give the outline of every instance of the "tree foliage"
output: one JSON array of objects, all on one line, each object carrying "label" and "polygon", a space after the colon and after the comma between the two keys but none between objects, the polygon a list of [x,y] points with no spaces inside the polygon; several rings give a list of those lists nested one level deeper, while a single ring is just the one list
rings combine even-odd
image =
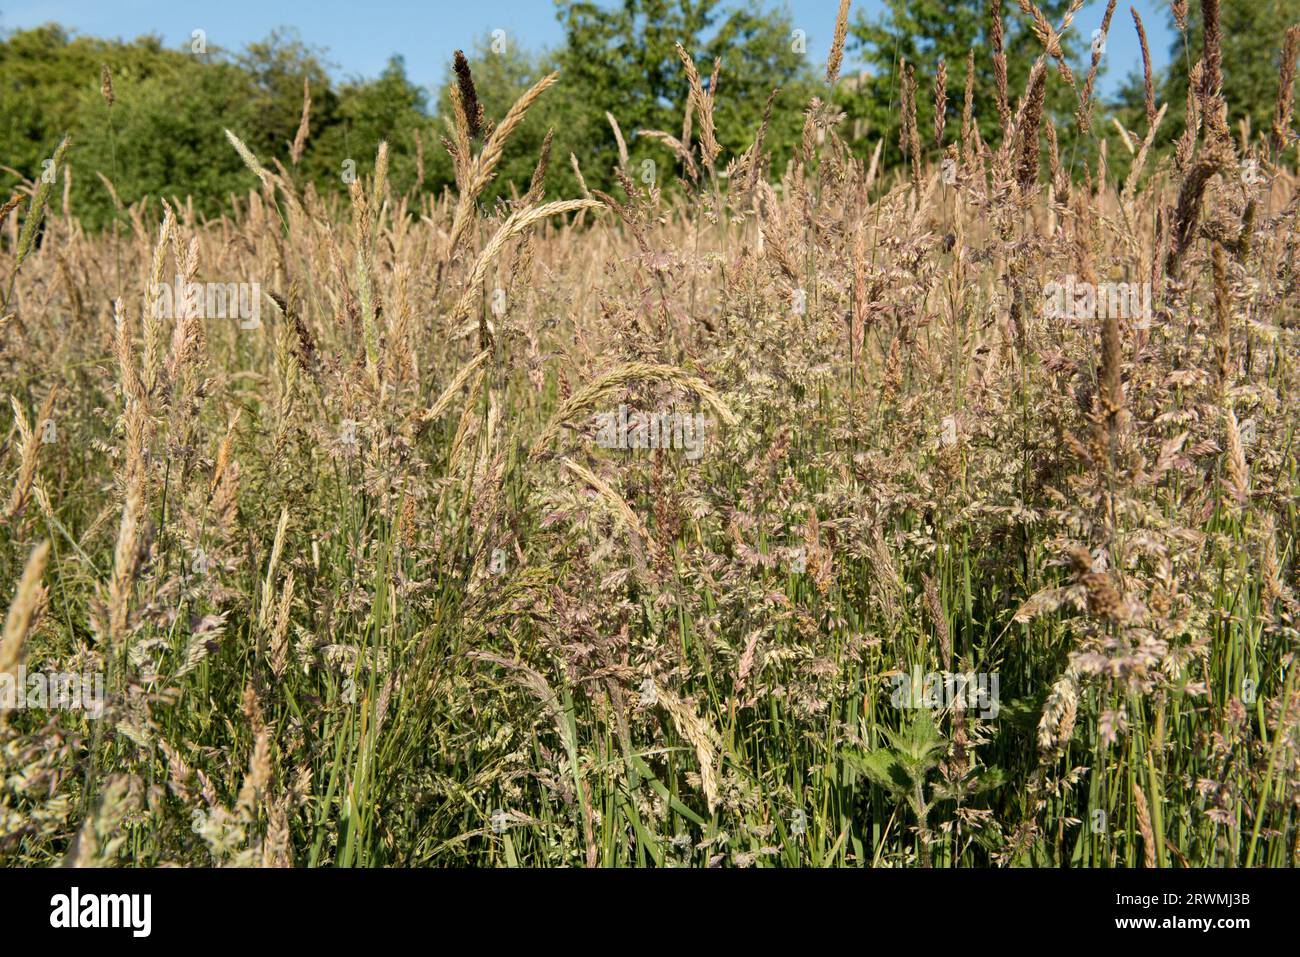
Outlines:
[{"label": "tree foliage", "polygon": [[[55,24],[0,36],[0,74],[1,190],[34,180],[63,136],[71,133],[72,203],[87,226],[102,226],[119,214],[104,175],[125,205],[146,197],[191,198],[199,215],[215,215],[249,186],[247,172],[222,135],[230,127],[263,161],[290,164],[290,148],[300,121],[305,80],[311,95],[310,137],[293,177],[324,195],[344,193],[344,169],[368,170],[380,141],[389,142],[393,187],[437,194],[452,183],[452,165],[442,143],[450,113],[451,56],[437,94],[412,82],[398,56],[375,78],[339,80],[321,52],[284,30],[233,53],[212,46],[203,54],[165,47],[156,35],[125,42],[78,36]],[[653,162],[657,185],[672,190],[679,167],[668,148],[638,130],[681,131],[687,88],[677,43],[695,57],[707,84],[715,58],[721,63],[715,120],[725,159],[751,144],[768,95],[779,89],[765,142],[779,171],[798,146],[804,107],[824,85],[789,12],[715,0],[554,0],[565,40],[551,51],[531,51],[485,39],[468,53],[486,117],[499,120],[518,96],[543,75],[559,70],[560,82],[532,110],[510,143],[486,202],[526,187],[548,131],[554,136],[546,187],[550,196],[579,194],[569,155],[574,154],[590,187],[612,190],[620,152],[606,112],[617,118],[637,177]],[[844,128],[862,156],[883,139],[885,166],[899,163],[899,65],[905,61],[916,71],[918,123],[926,151],[935,154],[933,85],[941,61],[947,65],[946,144],[959,136],[968,53],[974,51],[974,120],[985,143],[1000,139],[989,0],[884,0],[884,12],[871,18],[861,11],[851,25],[849,55],[854,60],[832,97],[852,121]],[[1277,86],[1277,48],[1286,26],[1300,20],[1300,0],[1263,0],[1223,6],[1224,83],[1233,121],[1248,119],[1258,134],[1269,128]],[[1171,107],[1158,143],[1163,147],[1181,131],[1189,65],[1201,54],[1200,7],[1194,3],[1188,29],[1177,34],[1171,65],[1158,79],[1160,95]],[[1012,110],[1044,45],[1018,3],[1002,0],[1000,8]],[[1046,105],[1075,173],[1089,158],[1097,140],[1072,135],[1079,91],[1050,70]],[[1076,21],[1061,39],[1078,85],[1087,71],[1086,24]],[[1141,76],[1129,81],[1114,106],[1123,124],[1142,130]],[[1061,25],[1069,0],[1045,0],[1037,5],[1055,30]],[[113,105],[101,93],[101,68],[112,72]],[[1121,10],[1110,30],[1125,29]]]}]

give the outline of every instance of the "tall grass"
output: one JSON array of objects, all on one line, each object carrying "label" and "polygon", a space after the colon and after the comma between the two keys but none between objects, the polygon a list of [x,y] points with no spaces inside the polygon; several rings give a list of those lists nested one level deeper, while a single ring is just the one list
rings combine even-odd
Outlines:
[{"label": "tall grass", "polygon": [[[995,29],[996,103],[964,102],[961,129],[937,119],[930,154],[915,127],[916,71],[902,71],[907,169],[888,175],[851,154],[829,103],[810,104],[802,151],[786,170],[770,169],[760,121],[750,150],[729,158],[712,137],[718,66],[708,87],[682,49],[688,118],[682,137],[650,131],[679,155],[680,192],[622,177],[619,195],[546,198],[547,142],[528,192],[488,213],[478,203],[511,135],[540,95],[564,95],[562,78],[545,76],[495,125],[481,113],[469,64],[458,55],[449,136],[459,191],[438,198],[392,191],[382,150],[344,209],[295,184],[291,170],[229,138],[250,169],[250,189],[219,222],[199,222],[186,205],[139,202],[120,245],[46,211],[48,184],[37,185],[0,270],[12,279],[0,345],[0,383],[14,410],[0,460],[8,490],[0,558],[9,605],[0,671],[101,671],[109,677],[104,717],[36,707],[0,712],[0,863],[15,864],[670,866],[1293,866],[1300,837],[1297,645],[1297,187],[1290,99],[1280,95],[1275,129],[1239,144],[1227,135],[1209,5],[1190,136],[1171,159],[1147,155],[1167,104],[1148,103],[1148,130],[1113,134],[1092,121],[1092,64],[1075,122],[1100,145],[1136,154],[1130,178],[1063,167],[1044,103],[1049,84],[1078,84],[1060,55],[1058,26],[1026,3],[1045,50],[1017,104]],[[596,417],[620,409],[705,414],[704,453],[603,448]],[[1150,283],[1154,316],[1043,312],[1041,291],[1066,281]],[[898,707],[895,688],[915,671],[997,675],[998,708]],[[208,316],[184,296],[162,316],[156,286],[169,280],[261,283],[261,326]],[[971,119],[980,108],[1000,112],[1004,141],[984,145]],[[310,131],[307,90],[290,168]],[[838,78],[846,2],[827,82]],[[947,104],[947,69],[931,81],[936,102]],[[1253,158],[1263,176],[1236,175]]]}]

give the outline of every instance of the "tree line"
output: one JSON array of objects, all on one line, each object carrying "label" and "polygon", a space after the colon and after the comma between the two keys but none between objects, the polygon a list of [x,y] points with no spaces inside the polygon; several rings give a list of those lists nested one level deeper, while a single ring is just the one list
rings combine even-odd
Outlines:
[{"label": "tree line", "polygon": [[[579,195],[572,153],[589,188],[611,190],[621,150],[607,110],[620,125],[635,175],[648,171],[668,190],[681,171],[669,147],[638,130],[682,131],[685,80],[675,45],[680,42],[702,65],[721,61],[715,131],[726,157],[743,151],[753,140],[769,97],[776,91],[765,139],[776,173],[798,151],[807,106],[814,95],[850,116],[847,132],[853,149],[868,158],[880,142],[885,166],[900,164],[900,75],[914,77],[916,113],[931,159],[960,136],[968,69],[973,83],[974,122],[985,143],[996,143],[1001,125],[995,40],[1003,51],[1012,109],[1042,48],[1034,17],[1010,0],[888,0],[876,16],[859,12],[851,24],[848,50],[855,69],[831,91],[811,55],[813,28],[829,30],[833,23],[798,24],[784,8],[766,11],[716,0],[626,0],[610,5],[583,0],[554,0],[564,39],[553,49],[533,52],[506,35],[487,36],[466,56],[486,118],[498,117],[539,77],[558,69],[561,82],[536,105],[511,143],[488,201],[528,182],[547,134],[553,136],[546,185],[548,195]],[[148,197],[191,197],[199,214],[214,217],[249,186],[245,168],[222,134],[229,127],[264,161],[278,160],[322,195],[345,191],[348,177],[368,173],[380,140],[389,143],[391,183],[399,193],[442,191],[453,183],[452,162],[442,145],[455,75],[450,55],[445,76],[435,89],[413,83],[399,55],[374,79],[336,79],[324,53],[284,30],[238,50],[225,50],[197,32],[186,47],[168,49],[156,35],[123,41],[81,36],[54,24],[0,35],[0,187],[6,195],[38,177],[62,136],[71,133],[71,205],[89,227],[112,221],[120,206]],[[1300,0],[1263,0],[1227,5],[1223,40],[1225,89],[1235,122],[1267,134],[1277,89],[1279,50],[1286,27],[1300,19]],[[1176,23],[1169,67],[1151,78],[1159,99],[1171,107],[1157,143],[1165,150],[1180,136],[1189,72],[1199,53],[1199,8]],[[1073,119],[1079,92],[1052,73],[1046,102],[1072,169],[1081,169],[1096,148],[1096,136],[1076,137]],[[1147,80],[1136,70],[1113,101],[1098,106],[1092,134],[1113,132],[1112,118],[1143,135]],[[1092,58],[1087,35],[1094,25],[1076,22],[1062,37],[1062,60],[1084,75]],[[1048,0],[1031,6],[1058,27],[1068,12],[1069,0]],[[310,98],[309,135],[296,146],[306,94]],[[1133,29],[1120,12],[1109,29]],[[945,111],[945,123],[936,123],[936,103]]]}]

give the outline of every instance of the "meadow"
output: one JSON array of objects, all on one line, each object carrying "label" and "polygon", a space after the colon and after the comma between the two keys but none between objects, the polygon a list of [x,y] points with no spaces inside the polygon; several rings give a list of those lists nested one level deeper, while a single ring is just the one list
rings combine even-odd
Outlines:
[{"label": "meadow", "polygon": [[[715,139],[715,98],[727,97],[726,68],[681,55],[682,128],[621,131],[617,190],[586,189],[580,158],[541,152],[533,179],[488,205],[504,146],[539,98],[563,95],[563,77],[544,76],[504,116],[484,116],[469,61],[459,59],[446,140],[458,187],[437,197],[392,189],[384,146],[337,201],[295,181],[311,112],[281,156],[253,155],[236,128],[219,147],[242,155],[249,187],[212,220],[174,196],[121,205],[113,229],[86,230],[68,199],[69,171],[86,178],[62,144],[3,209],[0,254],[0,585],[0,864],[10,866],[1291,867],[1300,848],[1300,688],[1296,679],[1300,380],[1300,212],[1292,99],[1300,26],[1278,39],[1283,65],[1272,129],[1230,128],[1221,87],[1217,2],[1207,0],[1201,58],[1186,103],[1148,102],[1137,131],[1093,119],[1096,49],[1086,76],[1065,63],[1058,36],[1075,24],[1035,16],[1043,49],[1023,90],[1008,89],[1000,41],[931,78],[899,66],[902,167],[849,149],[846,116],[819,98],[807,105],[799,155],[779,169],[767,160],[764,103],[753,103],[753,145],[732,156]],[[1048,84],[1073,87],[1090,157],[1064,153],[1044,104]],[[56,675],[101,675],[97,706],[50,693]],[[989,104],[962,87],[977,58],[991,58],[1002,88]],[[648,138],[674,150],[676,169],[646,167],[635,145]],[[578,195],[546,195],[548,165],[574,169]],[[1152,147],[1175,112],[1187,130],[1168,154]],[[984,143],[975,112],[997,112],[1003,135]],[[847,1],[825,79],[839,81]],[[934,129],[917,126],[918,100],[938,101]]]}]

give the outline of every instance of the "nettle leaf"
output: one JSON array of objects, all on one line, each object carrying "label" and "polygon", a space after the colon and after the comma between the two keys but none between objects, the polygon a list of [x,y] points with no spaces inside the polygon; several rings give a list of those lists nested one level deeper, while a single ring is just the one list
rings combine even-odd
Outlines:
[{"label": "nettle leaf", "polygon": [[871,782],[900,797],[906,797],[912,786],[912,778],[903,764],[897,752],[888,748],[881,748],[870,751],[845,752],[845,759],[852,768],[867,777]]}]

